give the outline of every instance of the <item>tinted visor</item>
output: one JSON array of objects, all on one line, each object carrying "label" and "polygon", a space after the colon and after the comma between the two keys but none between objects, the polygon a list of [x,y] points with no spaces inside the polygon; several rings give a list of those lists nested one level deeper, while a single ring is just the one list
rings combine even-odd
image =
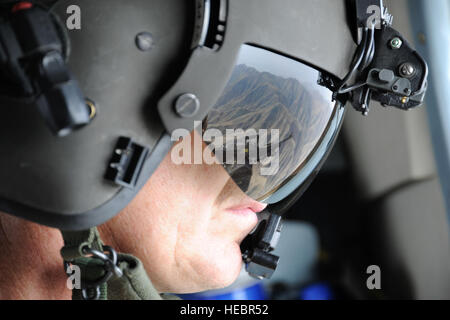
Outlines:
[{"label": "tinted visor", "polygon": [[[297,61],[267,50],[247,45],[243,45],[230,79],[217,103],[212,109],[203,123],[204,139],[236,184],[248,195],[254,199],[262,201],[272,194],[298,173],[312,155],[327,131],[338,106],[332,99],[332,91],[318,84],[320,72]],[[219,132],[223,135],[217,138]]]}]

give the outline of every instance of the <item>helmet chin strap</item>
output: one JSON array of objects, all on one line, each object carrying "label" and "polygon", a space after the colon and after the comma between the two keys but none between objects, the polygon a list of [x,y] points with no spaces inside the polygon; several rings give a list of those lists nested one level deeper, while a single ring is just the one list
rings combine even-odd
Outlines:
[{"label": "helmet chin strap", "polygon": [[88,230],[80,231],[61,231],[64,241],[64,246],[60,252],[63,258],[65,271],[68,276],[67,284],[72,290],[72,300],[172,300],[177,298],[169,295],[159,294],[152,284],[140,260],[132,255],[118,253],[112,248],[103,244],[96,226]]}]

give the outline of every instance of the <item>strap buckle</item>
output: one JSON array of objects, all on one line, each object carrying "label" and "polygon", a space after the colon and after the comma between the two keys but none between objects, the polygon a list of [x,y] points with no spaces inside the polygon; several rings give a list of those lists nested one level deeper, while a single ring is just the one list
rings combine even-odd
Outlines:
[{"label": "strap buckle", "polygon": [[[101,295],[101,286],[107,283],[108,280],[114,275],[120,278],[123,274],[121,269],[118,266],[117,252],[112,248],[108,246],[103,246],[103,252],[92,248],[87,245],[82,248],[83,256],[85,258],[100,259],[103,263],[104,271],[105,271],[104,275],[98,279],[91,281],[93,280],[82,279],[81,284],[81,288],[82,298],[85,300],[99,300]],[[70,275],[68,272],[70,266],[73,262],[64,261],[64,267],[68,275]]]}]

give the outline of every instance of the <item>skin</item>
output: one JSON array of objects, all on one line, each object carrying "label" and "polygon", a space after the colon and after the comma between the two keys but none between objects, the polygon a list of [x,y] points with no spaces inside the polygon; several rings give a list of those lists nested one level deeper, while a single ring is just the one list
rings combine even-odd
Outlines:
[{"label": "skin", "polygon": [[[169,153],[159,167],[136,197],[122,212],[99,228],[104,243],[110,245],[118,251],[135,255],[142,261],[147,272],[155,287],[159,292],[182,293],[195,292],[226,287],[234,282],[240,272],[242,265],[240,243],[257,224],[257,216],[255,212],[262,211],[266,206],[247,197],[234,183],[220,165],[174,165]],[[71,292],[66,286],[67,278],[63,271],[63,261],[59,254],[63,242],[59,231],[5,214],[0,214],[0,287],[0,299],[71,299]]]}]

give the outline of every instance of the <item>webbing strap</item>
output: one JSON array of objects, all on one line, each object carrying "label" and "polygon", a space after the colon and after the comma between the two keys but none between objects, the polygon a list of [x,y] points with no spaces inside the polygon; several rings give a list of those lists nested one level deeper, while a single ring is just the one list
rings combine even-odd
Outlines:
[{"label": "webbing strap", "polygon": [[[101,278],[105,273],[104,262],[98,259],[90,257],[86,257],[86,253],[82,249],[88,248],[97,250],[103,253],[103,245],[98,231],[95,227],[88,230],[80,231],[61,231],[64,241],[64,246],[60,252],[65,262],[68,262],[79,267],[81,272],[81,283],[91,282]],[[100,291],[99,300],[107,300],[107,284],[104,283],[99,286]],[[72,294],[72,300],[82,300],[82,290],[78,289],[73,289]],[[95,288],[88,288],[87,290],[88,296],[93,296]]]},{"label": "webbing strap", "polygon": [[[174,300],[180,298],[170,295],[160,295],[151,282],[141,261],[137,258],[131,255],[119,253],[117,256],[117,262],[118,266],[122,272],[122,276],[112,276],[107,282],[100,286],[100,300],[105,300],[109,299],[114,300]],[[97,228],[92,228],[89,230],[73,232],[61,231],[63,236],[65,245],[61,250],[61,254],[64,260],[80,267],[82,282],[94,282],[105,275],[105,266],[102,260],[91,257],[86,257],[86,253],[82,249],[87,247],[103,252],[104,249],[109,247],[103,245]],[[75,300],[79,300],[83,299],[81,290],[74,289],[71,297]],[[88,297],[92,295],[88,289]]]},{"label": "webbing strap", "polygon": [[80,231],[61,231],[64,241],[64,246],[61,250],[61,254],[65,262],[66,261],[71,261],[78,258],[84,257],[85,255],[81,250],[86,246],[101,251],[103,250],[103,244],[100,238],[99,231],[95,227],[88,230]]},{"label": "webbing strap", "polygon": [[131,255],[125,254],[118,254],[119,267],[123,272],[123,276],[119,278],[115,276],[108,281],[108,299],[115,300],[162,300],[161,296],[152,284],[145,270],[141,261],[137,258]]}]

